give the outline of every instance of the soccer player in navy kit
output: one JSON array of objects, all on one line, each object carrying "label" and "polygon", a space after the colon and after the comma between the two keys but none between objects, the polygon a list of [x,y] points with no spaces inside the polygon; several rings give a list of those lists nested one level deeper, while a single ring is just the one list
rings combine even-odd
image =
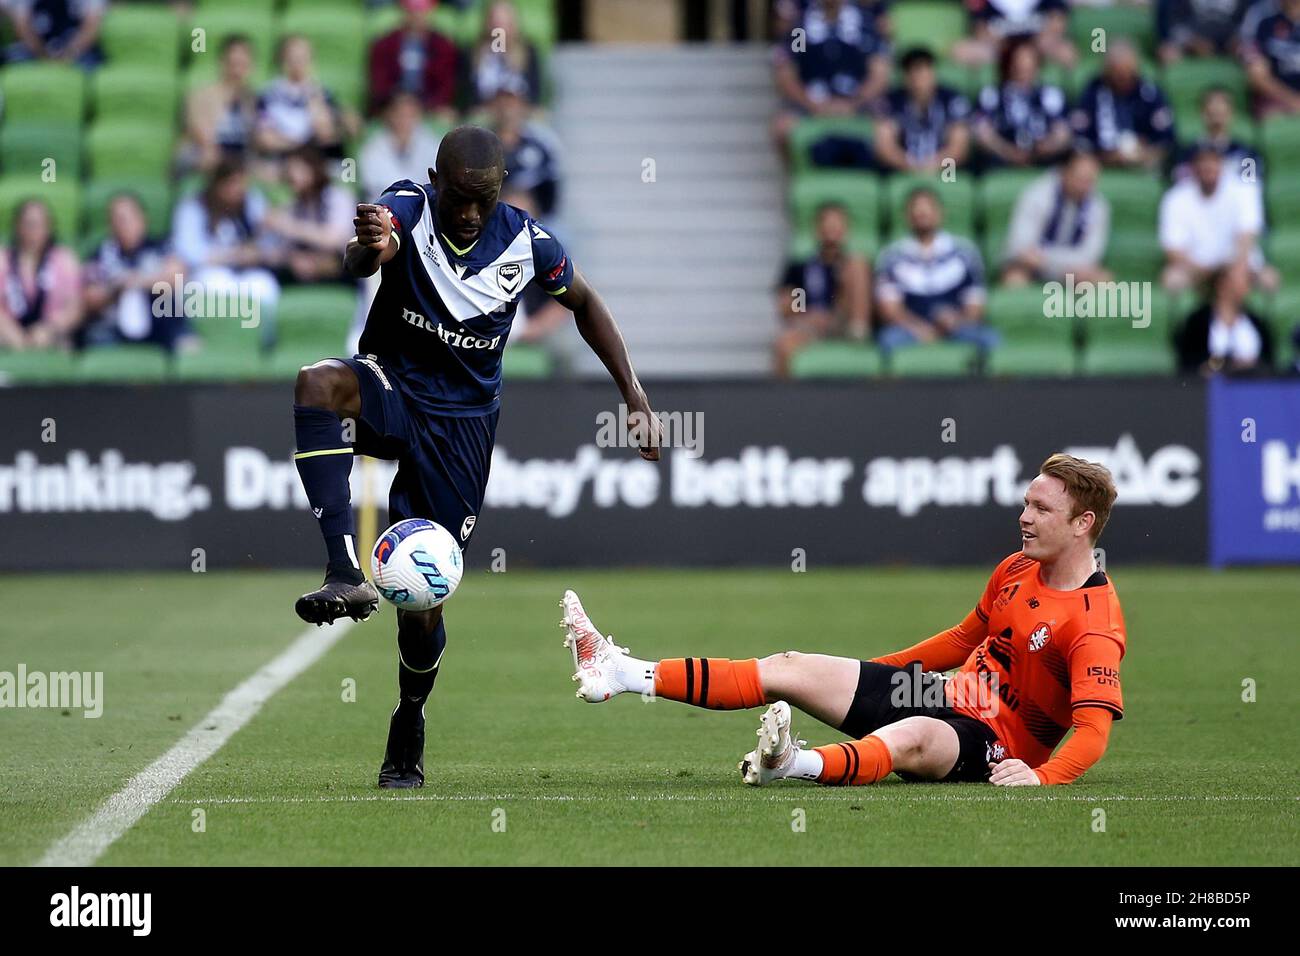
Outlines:
[{"label": "soccer player in navy kit", "polygon": [[[426,517],[446,527],[466,548],[483,501],[498,415],[502,354],[519,298],[531,280],[573,312],[579,332],[609,370],[628,408],[630,424],[641,423],[642,458],[658,460],[658,426],[612,315],[547,229],[518,208],[497,201],[505,172],[500,140],[486,129],[466,125],[443,138],[428,183],[396,182],[373,204],[359,204],[344,259],[347,272],[361,278],[381,271],[381,284],[353,359],[327,359],[299,371],[295,389],[296,464],[326,543],[328,561],[323,585],[298,599],[295,610],[306,621],[323,625],[345,616],[364,621],[377,606],[378,592],[364,577],[356,552],[349,477],[354,452],[400,462],[389,498],[390,521]],[[398,611],[399,702],[392,716],[379,785],[388,789],[423,786],[424,706],[436,679],[446,638],[441,606],[425,612]]]}]

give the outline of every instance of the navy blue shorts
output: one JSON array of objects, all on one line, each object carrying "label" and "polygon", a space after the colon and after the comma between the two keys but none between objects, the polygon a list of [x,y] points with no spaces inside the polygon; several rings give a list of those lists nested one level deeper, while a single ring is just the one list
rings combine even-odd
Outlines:
[{"label": "navy blue shorts", "polygon": [[465,550],[475,526],[485,493],[499,411],[464,417],[432,415],[410,405],[392,372],[367,355],[343,360],[355,373],[360,386],[361,410],[354,445],[355,453],[398,462],[398,470],[389,494],[389,522],[393,523],[408,518],[427,518],[448,529]]}]

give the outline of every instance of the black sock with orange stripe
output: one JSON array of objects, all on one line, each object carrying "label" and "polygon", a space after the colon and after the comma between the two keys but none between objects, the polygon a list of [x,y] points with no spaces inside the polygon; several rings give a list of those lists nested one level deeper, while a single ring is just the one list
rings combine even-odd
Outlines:
[{"label": "black sock with orange stripe", "polygon": [[741,660],[698,658],[660,660],[655,669],[655,695],[661,697],[711,709],[728,710],[756,707],[764,703],[764,695],[756,659]]}]

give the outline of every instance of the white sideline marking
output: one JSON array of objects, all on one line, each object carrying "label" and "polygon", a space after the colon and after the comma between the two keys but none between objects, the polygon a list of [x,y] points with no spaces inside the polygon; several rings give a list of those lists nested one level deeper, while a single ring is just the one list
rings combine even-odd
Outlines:
[{"label": "white sideline marking", "polygon": [[232,690],[178,742],[99,806],[97,810],[48,849],[36,866],[88,866],[94,863],[106,850],[154,806],[163,800],[187,775],[215,753],[259,712],[263,704],[317,661],[348,632],[353,622],[345,617],[328,628],[310,627],[281,653]]},{"label": "white sideline marking", "polygon": [[782,802],[794,799],[801,801],[848,803],[871,801],[895,803],[1026,802],[1079,802],[1096,803],[1112,801],[1137,802],[1294,802],[1300,797],[1239,795],[1100,796],[1072,795],[954,795],[942,796],[898,795],[882,793],[835,796],[801,788],[796,798],[796,788],[783,788],[786,793],[760,796],[741,791],[735,796],[722,795],[658,794],[605,797],[594,795],[428,794],[405,795],[367,794],[301,797],[217,797],[206,799],[171,799],[170,804],[199,806],[248,804],[252,805],[381,802],[601,802],[616,801],[639,802],[697,802],[750,803],[755,801]]}]

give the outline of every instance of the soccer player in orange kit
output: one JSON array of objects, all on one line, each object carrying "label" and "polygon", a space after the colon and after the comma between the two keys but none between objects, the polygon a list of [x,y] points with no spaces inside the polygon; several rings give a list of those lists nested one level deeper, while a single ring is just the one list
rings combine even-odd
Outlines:
[{"label": "soccer player in orange kit", "polygon": [[[761,786],[785,777],[835,785],[872,784],[895,771],[906,780],[987,782],[1007,786],[1068,783],[1081,775],[1105,753],[1112,722],[1124,715],[1118,667],[1126,649],[1124,622],[1114,587],[1095,561],[1094,548],[1117,496],[1112,477],[1105,467],[1060,453],[1047,458],[1027,490],[1019,521],[1023,548],[998,564],[975,608],[957,625],[904,650],[868,661],[789,651],[758,660],[702,658],[638,660],[596,630],[573,591],[564,595],[566,645],[573,649],[579,698],[598,703],[624,692],[648,694],[711,709],[741,709],[770,704],[760,719],[759,745],[739,763],[744,783]],[[790,732],[791,705],[855,739],[812,749]],[[1053,755],[1053,751],[1072,728],[1072,737]],[[960,668],[950,679],[939,672]]]}]

